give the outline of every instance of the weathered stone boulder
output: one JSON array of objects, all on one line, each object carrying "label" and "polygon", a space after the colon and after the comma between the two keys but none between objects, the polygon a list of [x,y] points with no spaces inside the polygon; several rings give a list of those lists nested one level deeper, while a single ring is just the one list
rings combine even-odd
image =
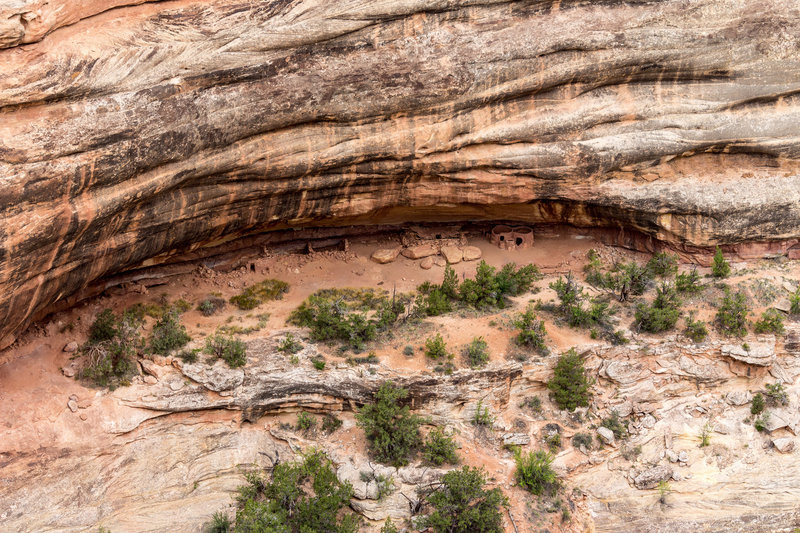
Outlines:
[{"label": "weathered stone boulder", "polygon": [[745,349],[741,344],[737,345],[730,344],[721,346],[721,352],[723,355],[750,365],[767,367],[772,365],[775,361],[776,356],[775,353],[774,343],[768,343],[752,342],[748,343],[749,349]]},{"label": "weathered stone boulder", "polygon": [[386,249],[378,249],[373,252],[371,256],[372,260],[380,264],[385,264],[395,261],[401,250],[400,246],[396,248]]},{"label": "weathered stone boulder", "polygon": [[673,471],[672,467],[668,465],[659,465],[641,472],[634,477],[634,484],[637,489],[643,490],[655,488],[659,482],[668,480],[672,477]]},{"label": "weathered stone boulder", "polygon": [[429,244],[424,244],[422,245],[412,246],[402,250],[402,255],[410,259],[419,259],[424,258],[436,255],[440,252],[433,246]]}]

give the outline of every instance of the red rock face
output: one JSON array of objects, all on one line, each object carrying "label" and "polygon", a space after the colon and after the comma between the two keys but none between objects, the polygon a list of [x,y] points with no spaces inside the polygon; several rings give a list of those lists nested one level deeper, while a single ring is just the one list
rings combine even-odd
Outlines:
[{"label": "red rock face", "polygon": [[795,0],[763,0],[494,2],[401,0],[370,4],[346,1],[174,2],[47,2],[17,0],[0,7],[0,269],[0,337],[12,333],[44,309],[99,278],[179,252],[274,228],[402,221],[501,219],[527,223],[558,222],[591,227],[630,228],[679,247],[756,242],[793,243],[800,235],[800,143],[798,139],[800,75],[800,8]]}]

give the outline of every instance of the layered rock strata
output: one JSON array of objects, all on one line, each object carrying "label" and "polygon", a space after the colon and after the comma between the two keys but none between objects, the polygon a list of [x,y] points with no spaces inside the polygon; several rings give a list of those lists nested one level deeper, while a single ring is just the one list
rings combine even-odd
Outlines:
[{"label": "layered rock strata", "polygon": [[794,0],[536,1],[301,1],[125,2],[15,0],[0,8],[0,285],[0,344],[42,310],[98,279],[131,268],[157,264],[172,255],[274,228],[415,221],[496,219],[633,229],[679,248],[764,241],[781,253],[800,238],[800,191],[798,121],[800,117],[800,9]]}]

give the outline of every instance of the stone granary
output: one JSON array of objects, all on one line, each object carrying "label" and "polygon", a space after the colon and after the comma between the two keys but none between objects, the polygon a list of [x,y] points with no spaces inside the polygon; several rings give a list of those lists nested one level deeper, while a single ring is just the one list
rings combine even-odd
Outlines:
[{"label": "stone granary", "polygon": [[529,248],[533,246],[534,236],[532,228],[525,226],[521,226],[513,227],[505,225],[498,225],[491,230],[490,241],[495,245],[503,249],[509,250]]}]

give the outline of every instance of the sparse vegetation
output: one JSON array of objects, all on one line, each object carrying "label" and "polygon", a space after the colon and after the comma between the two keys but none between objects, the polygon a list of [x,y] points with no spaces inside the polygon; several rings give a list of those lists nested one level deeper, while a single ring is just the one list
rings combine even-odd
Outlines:
[{"label": "sparse vegetation", "polygon": [[609,416],[602,420],[601,427],[611,430],[617,440],[622,440],[628,438],[628,432],[627,425],[619,416],[618,411],[612,410],[609,415]]},{"label": "sparse vegetation", "polygon": [[789,296],[790,304],[790,314],[795,315],[800,314],[800,286]]},{"label": "sparse vegetation", "polygon": [[569,274],[566,278],[560,278],[549,285],[556,293],[560,301],[558,311],[567,321],[571,327],[581,327],[585,328],[598,327],[610,329],[609,319],[611,314],[608,303],[595,298],[588,298],[583,294],[583,290]]},{"label": "sparse vegetation", "polygon": [[770,308],[764,311],[761,316],[760,319],[755,322],[753,328],[755,333],[761,334],[766,333],[772,333],[776,335],[783,335],[785,332],[783,316],[778,310]]},{"label": "sparse vegetation", "polygon": [[380,533],[398,533],[398,529],[397,528],[394,524],[390,516],[386,520],[380,531]]},{"label": "sparse vegetation", "polygon": [[494,418],[489,410],[488,406],[484,406],[482,400],[479,400],[472,418],[472,423],[477,426],[479,426],[491,428],[494,423]]},{"label": "sparse vegetation", "polygon": [[198,309],[201,313],[203,315],[207,317],[212,316],[221,310],[225,308],[226,304],[225,300],[221,298],[213,296],[209,296],[201,301],[198,305]]},{"label": "sparse vegetation", "polygon": [[658,483],[657,489],[659,493],[659,500],[662,505],[666,503],[666,499],[667,495],[671,492],[671,488],[670,484],[666,481],[663,480]]},{"label": "sparse vegetation", "polygon": [[701,292],[703,289],[700,276],[695,267],[691,271],[684,273],[678,274],[675,281],[675,288],[680,293],[688,293],[692,294]]},{"label": "sparse vegetation", "polygon": [[231,533],[232,523],[229,516],[222,511],[213,513],[211,522],[207,528],[205,533]]},{"label": "sparse vegetation", "polygon": [[234,337],[225,336],[221,334],[216,334],[207,338],[204,351],[208,354],[215,358],[222,359],[232,368],[243,367],[246,362],[246,350],[244,342]]},{"label": "sparse vegetation", "polygon": [[297,420],[295,428],[300,431],[305,432],[309,432],[315,428],[316,424],[316,419],[304,411],[301,411],[297,416]]},{"label": "sparse vegetation", "polygon": [[650,333],[656,333],[666,331],[673,329],[679,318],[681,313],[680,308],[681,302],[674,287],[665,283],[658,287],[655,299],[651,304],[640,303],[637,307],[635,314],[636,323],[639,328]]},{"label": "sparse vegetation", "polygon": [[463,354],[468,365],[472,368],[476,368],[484,366],[489,362],[489,356],[488,343],[481,337],[475,337],[464,349]]},{"label": "sparse vegetation", "polygon": [[747,316],[749,312],[745,295],[740,292],[733,294],[726,287],[724,296],[716,316],[716,321],[718,329],[725,334],[742,337],[746,334]]},{"label": "sparse vegetation", "polygon": [[730,265],[723,255],[721,248],[717,246],[713,260],[712,269],[712,276],[719,279],[726,278],[730,275],[731,269]]},{"label": "sparse vegetation", "polygon": [[119,319],[110,309],[106,309],[97,315],[89,330],[89,340],[80,348],[80,354],[84,356],[86,362],[80,376],[91,381],[99,386],[112,388],[129,385],[129,379],[135,371],[135,365],[134,358],[144,350],[144,340],[140,333],[142,319],[132,313],[126,313]]},{"label": "sparse vegetation", "polygon": [[592,384],[586,374],[582,359],[573,348],[561,355],[554,369],[554,373],[547,385],[553,396],[555,403],[562,409],[573,411],[578,407],[588,406],[590,395],[590,388]]},{"label": "sparse vegetation", "polygon": [[627,301],[630,295],[640,295],[644,293],[653,276],[651,270],[647,267],[634,262],[614,264],[608,272],[604,272],[599,269],[603,266],[598,262],[589,264],[593,267],[587,271],[586,280],[589,284],[598,289],[613,295],[618,301],[623,302]]},{"label": "sparse vegetation", "polygon": [[428,435],[423,447],[423,456],[425,460],[434,465],[440,466],[446,463],[451,464],[457,464],[459,460],[456,450],[456,444],[451,436],[446,435],[444,432],[438,429],[434,429]]},{"label": "sparse vegetation", "polygon": [[246,475],[247,484],[239,488],[236,516],[232,532],[237,533],[264,532],[281,532],[292,533],[313,532],[354,533],[358,530],[360,518],[348,509],[353,492],[352,485],[339,481],[334,466],[324,453],[312,450],[304,455],[297,462],[279,462],[273,467],[271,479],[267,479],[265,475],[253,472]]},{"label": "sparse vegetation", "polygon": [[406,356],[410,356],[409,357],[414,355],[414,348],[410,345],[406,345],[403,350],[403,354]]},{"label": "sparse vegetation", "polygon": [[766,403],[771,406],[777,406],[779,405],[784,406],[788,405],[789,401],[788,394],[782,383],[779,382],[765,385],[766,390],[764,394],[766,398]]},{"label": "sparse vegetation", "polygon": [[303,345],[292,333],[288,333],[284,339],[279,342],[277,350],[287,355],[291,355],[297,353],[303,349]]},{"label": "sparse vegetation", "polygon": [[648,262],[646,268],[652,276],[664,278],[675,276],[678,270],[678,256],[674,254],[670,254],[665,252],[656,252]]},{"label": "sparse vegetation", "polygon": [[152,334],[150,341],[150,348],[152,352],[163,355],[167,355],[174,350],[185,346],[191,339],[187,332],[185,327],[180,322],[180,318],[177,310],[166,311],[153,327]]},{"label": "sparse vegetation", "polygon": [[520,452],[515,453],[516,469],[516,479],[518,484],[533,494],[538,496],[555,488],[557,483],[557,477],[551,466],[552,465],[553,457],[550,453],[540,450],[523,454]]},{"label": "sparse vegetation", "polygon": [[587,433],[576,433],[572,438],[572,444],[574,448],[580,448],[583,446],[589,452],[592,448],[593,444],[593,440],[591,435]]},{"label": "sparse vegetation", "polygon": [[708,330],[706,326],[702,321],[694,320],[691,314],[686,321],[686,327],[684,331],[684,335],[694,342],[697,343],[703,342],[708,336]]},{"label": "sparse vegetation", "polygon": [[433,337],[426,339],[425,344],[424,352],[427,357],[434,360],[445,359],[451,359],[453,355],[448,352],[446,344],[441,335],[438,333]]},{"label": "sparse vegetation", "polygon": [[459,289],[459,299],[466,304],[478,309],[497,308],[507,308],[509,296],[517,296],[529,291],[534,281],[542,277],[536,265],[528,265],[517,269],[515,263],[508,263],[498,272],[484,261],[481,261],[477,268],[475,278],[463,280]]},{"label": "sparse vegetation", "polygon": [[520,330],[514,339],[518,345],[525,346],[541,353],[547,353],[547,348],[545,343],[546,333],[545,325],[543,320],[539,320],[533,304],[529,304],[524,313],[519,314],[513,321],[513,326]]},{"label": "sparse vegetation", "polygon": [[321,426],[322,431],[328,434],[332,433],[338,429],[342,426],[342,420],[332,414],[328,413],[323,418]]},{"label": "sparse vegetation", "polygon": [[393,383],[387,380],[375,394],[374,403],[365,405],[356,415],[357,425],[363,429],[373,456],[380,462],[397,466],[402,466],[406,464],[411,456],[418,448],[422,441],[419,428],[424,419],[416,415],[411,414],[408,405],[401,406],[402,401],[408,397],[408,391],[398,387]]},{"label": "sparse vegetation", "polygon": [[290,314],[289,323],[310,328],[312,339],[319,341],[331,341],[336,340],[346,343],[354,349],[361,350],[366,342],[374,339],[378,333],[385,331],[394,323],[405,309],[408,298],[394,298],[390,300],[385,292],[371,289],[324,289],[316,292],[310,296],[296,309]]},{"label": "sparse vegetation", "polygon": [[706,423],[701,429],[701,431],[699,435],[700,441],[699,447],[706,447],[710,445],[711,435],[712,431],[712,427],[710,423]]},{"label": "sparse vegetation", "polygon": [[245,289],[238,295],[231,297],[230,302],[242,310],[251,310],[268,301],[273,300],[281,299],[289,289],[288,283],[274,279],[267,279],[263,281]]},{"label": "sparse vegetation", "polygon": [[764,411],[765,407],[765,401],[763,395],[760,393],[756,393],[753,397],[751,403],[750,411],[752,415],[759,415]]},{"label": "sparse vegetation", "polygon": [[450,471],[441,477],[441,482],[427,497],[427,503],[432,509],[430,514],[421,518],[416,525],[419,530],[430,529],[437,533],[503,533],[503,523],[501,509],[508,506],[508,501],[499,488],[488,490],[484,488],[486,482],[484,472],[478,469],[465,466],[463,468]]}]

